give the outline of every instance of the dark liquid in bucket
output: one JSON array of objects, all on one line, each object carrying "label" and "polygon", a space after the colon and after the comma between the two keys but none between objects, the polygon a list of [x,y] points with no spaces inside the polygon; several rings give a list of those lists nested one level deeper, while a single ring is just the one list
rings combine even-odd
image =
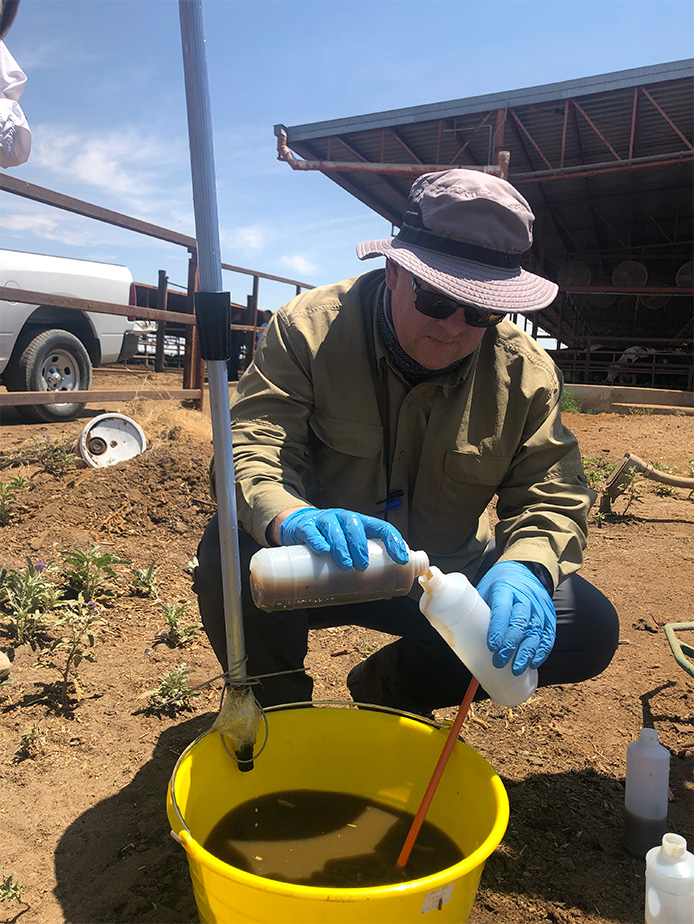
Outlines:
[{"label": "dark liquid in bucket", "polygon": [[413,820],[411,814],[356,795],[312,790],[292,790],[268,794],[242,804],[220,819],[204,843],[205,849],[227,864],[262,877],[302,885],[329,888],[361,888],[387,885],[430,875],[458,863],[463,857],[461,850],[450,837],[425,819],[404,870],[397,867],[396,862]]}]

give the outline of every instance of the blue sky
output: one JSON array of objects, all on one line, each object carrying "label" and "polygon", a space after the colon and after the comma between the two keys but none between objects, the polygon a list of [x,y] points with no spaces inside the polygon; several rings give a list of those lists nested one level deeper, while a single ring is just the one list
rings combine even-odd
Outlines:
[{"label": "blue sky", "polygon": [[[222,258],[227,262],[320,285],[351,276],[367,268],[356,259],[353,246],[360,240],[387,236],[391,226],[318,172],[298,173],[276,160],[273,124],[293,125],[515,89],[682,59],[694,54],[694,4],[689,0],[472,0],[203,0],[213,127]],[[180,33],[177,0],[22,0],[18,16],[5,42],[29,78],[21,103],[33,131],[33,150],[28,164],[7,171],[18,178],[191,235],[194,231]],[[157,270],[166,270],[172,283],[185,284],[187,255],[183,249],[2,193],[2,247],[126,264],[137,280],[157,285]],[[263,281],[260,288],[261,308],[277,308],[294,290]],[[225,272],[224,284],[242,304],[251,288],[247,278]]]}]

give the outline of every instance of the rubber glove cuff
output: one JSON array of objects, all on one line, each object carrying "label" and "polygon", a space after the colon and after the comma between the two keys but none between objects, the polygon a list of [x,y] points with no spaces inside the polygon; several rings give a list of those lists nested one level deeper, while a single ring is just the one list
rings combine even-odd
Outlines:
[{"label": "rubber glove cuff", "polygon": [[497,667],[504,667],[512,660],[512,673],[518,675],[529,667],[537,669],[546,659],[551,651],[556,638],[556,613],[550,595],[539,579],[523,563],[512,561],[501,561],[492,566],[477,585],[477,590],[491,609],[491,616],[487,639],[488,649],[493,652],[493,664]]}]

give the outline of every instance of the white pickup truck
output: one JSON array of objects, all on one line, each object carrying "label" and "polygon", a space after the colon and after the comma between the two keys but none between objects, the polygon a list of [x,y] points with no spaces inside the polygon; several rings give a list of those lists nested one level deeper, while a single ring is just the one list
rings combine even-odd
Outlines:
[{"label": "white pickup truck", "polygon": [[[137,322],[125,316],[98,313],[55,307],[48,296],[43,304],[27,304],[22,302],[0,301],[0,380],[9,391],[61,391],[88,390],[91,385],[93,366],[125,360],[133,356],[138,349],[139,333]],[[135,305],[135,289],[130,271],[122,266],[0,249],[0,286],[124,305]],[[63,421],[73,419],[83,409],[84,403],[21,405],[16,408],[26,418],[37,421]]]}]

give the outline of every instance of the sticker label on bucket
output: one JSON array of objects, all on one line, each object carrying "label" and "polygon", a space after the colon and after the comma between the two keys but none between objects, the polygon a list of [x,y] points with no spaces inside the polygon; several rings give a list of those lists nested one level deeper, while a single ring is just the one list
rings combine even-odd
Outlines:
[{"label": "sticker label on bucket", "polygon": [[423,914],[435,910],[439,910],[451,900],[455,882],[451,883],[426,893],[423,902],[421,912]]}]

